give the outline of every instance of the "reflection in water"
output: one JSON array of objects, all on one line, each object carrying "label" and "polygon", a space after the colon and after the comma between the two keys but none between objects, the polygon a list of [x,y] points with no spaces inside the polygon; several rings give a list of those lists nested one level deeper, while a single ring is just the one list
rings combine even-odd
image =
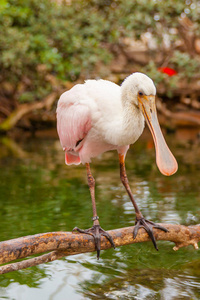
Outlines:
[{"label": "reflection in water", "polygon": [[200,283],[197,278],[190,276],[180,276],[174,272],[174,277],[170,278],[169,272],[164,272],[161,270],[154,271],[145,269],[141,271],[134,270],[132,274],[128,274],[128,277],[114,280],[108,284],[104,284],[102,288],[96,288],[94,294],[94,290],[90,292],[86,291],[84,295],[91,299],[95,299],[95,297],[101,299],[153,299],[164,299],[168,300],[175,299],[199,299],[196,290],[200,289]]},{"label": "reflection in water", "polygon": [[[102,299],[200,299],[200,261],[199,252],[190,247],[175,252],[172,250],[173,244],[169,242],[158,242],[159,252],[155,251],[151,243],[133,245],[102,251],[100,260],[96,261],[96,253],[73,256],[48,264],[21,271],[5,274],[0,277],[0,298],[9,299]],[[1,219],[0,226],[0,239],[3,240],[42,232],[63,230],[70,231],[74,227],[87,228],[91,226],[92,210],[84,166],[78,166],[65,167],[64,162],[64,156],[57,137],[54,133],[47,136],[39,136],[35,138],[26,138],[15,141],[4,138],[0,141],[0,193],[1,197],[0,206]],[[200,174],[200,143],[196,135],[183,141],[183,137],[178,132],[175,136],[168,136],[167,141],[179,164],[179,170],[174,176],[166,177],[160,174],[155,164],[155,154],[151,144],[150,136],[146,132],[141,139],[129,151],[127,157],[127,171],[131,187],[137,202],[145,216],[155,222],[179,223],[188,225],[200,223]],[[113,152],[106,152],[102,157],[94,160],[92,166],[92,171],[96,179],[97,207],[102,227],[106,229],[110,229],[134,225],[134,210],[120,181],[117,153]]]}]

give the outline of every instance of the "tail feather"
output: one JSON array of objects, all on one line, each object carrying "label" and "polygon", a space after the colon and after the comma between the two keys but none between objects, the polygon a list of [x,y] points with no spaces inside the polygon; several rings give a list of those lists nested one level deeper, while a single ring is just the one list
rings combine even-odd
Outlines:
[{"label": "tail feather", "polygon": [[65,154],[65,163],[68,165],[74,164],[77,165],[81,163],[80,157],[72,154],[66,151]]}]

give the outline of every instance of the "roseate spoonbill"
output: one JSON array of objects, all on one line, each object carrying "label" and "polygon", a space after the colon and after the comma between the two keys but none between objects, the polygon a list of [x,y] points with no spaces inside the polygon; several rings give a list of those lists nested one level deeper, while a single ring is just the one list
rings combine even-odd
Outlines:
[{"label": "roseate spoonbill", "polygon": [[153,232],[153,227],[167,232],[167,229],[144,218],[133,197],[126,174],[125,163],[125,157],[130,144],[135,143],[142,133],[146,121],[152,134],[156,150],[156,159],[157,165],[161,173],[168,176],[174,174],[177,170],[178,166],[176,160],[170,151],[165,141],[160,128],[157,117],[155,101],[156,89],[152,80],[144,74],[136,72],[126,78],[123,82],[121,86],[106,80],[88,80],[83,84],[78,84],[62,94],[58,102],[57,113],[57,129],[61,144],[65,153],[65,163],[69,165],[73,164],[77,165],[81,163],[86,165],[88,182],[92,201],[93,213],[93,225],[90,229],[82,230],[76,227],[73,229],[83,233],[89,234],[94,237],[98,259],[100,254],[100,243],[101,235],[106,236],[114,248],[114,243],[111,236],[100,227],[99,219],[96,208],[95,199],[95,181],[91,173],[90,166],[91,159],[106,151],[114,149],[118,151],[120,167],[120,174],[121,180],[130,198],[135,209],[136,217],[135,226],[133,234],[135,239],[140,227],[144,227],[151,239],[156,249],[158,250]]}]

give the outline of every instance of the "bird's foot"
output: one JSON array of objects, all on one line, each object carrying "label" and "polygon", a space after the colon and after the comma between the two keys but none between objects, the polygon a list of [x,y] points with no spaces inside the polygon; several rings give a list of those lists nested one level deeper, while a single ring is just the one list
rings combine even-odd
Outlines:
[{"label": "bird's foot", "polygon": [[139,218],[136,217],[135,226],[133,234],[134,234],[134,239],[136,238],[139,228],[143,227],[147,232],[152,241],[155,248],[158,252],[158,249],[154,235],[153,230],[153,228],[156,228],[161,230],[165,232],[168,232],[168,230],[164,227],[151,221],[146,220],[143,216]]},{"label": "bird's foot", "polygon": [[99,226],[101,225],[94,225],[90,228],[85,230],[80,229],[76,227],[71,231],[78,231],[79,233],[83,233],[92,235],[94,238],[95,243],[95,247],[97,251],[97,258],[98,260],[100,256],[101,244],[101,236],[105,236],[109,241],[113,248],[115,248],[115,245],[111,236],[105,231]]}]

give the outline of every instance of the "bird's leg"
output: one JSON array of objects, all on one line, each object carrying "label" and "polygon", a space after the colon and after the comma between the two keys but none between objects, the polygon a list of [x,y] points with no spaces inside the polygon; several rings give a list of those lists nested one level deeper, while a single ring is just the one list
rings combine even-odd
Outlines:
[{"label": "bird's leg", "polygon": [[90,191],[92,203],[93,215],[93,219],[92,217],[93,223],[93,225],[99,225],[99,217],[97,216],[97,212],[95,198],[95,180],[93,176],[92,175],[89,163],[86,163],[87,176],[89,189]]},{"label": "bird's leg", "polygon": [[157,228],[166,232],[168,231],[167,229],[153,222],[146,220],[143,216],[138,206],[135,201],[129,185],[128,179],[126,174],[125,163],[125,159],[124,155],[120,154],[119,153],[120,171],[120,177],[123,184],[126,190],[135,209],[136,217],[134,232],[134,238],[136,238],[139,228],[142,227],[146,230],[151,239],[156,250],[158,250],[155,238],[153,232],[153,227]]},{"label": "bird's leg", "polygon": [[101,228],[99,222],[99,218],[97,215],[96,205],[95,198],[95,180],[92,175],[89,163],[86,163],[87,174],[88,182],[89,187],[92,201],[93,216],[92,221],[93,221],[93,225],[91,228],[84,230],[80,229],[76,227],[72,230],[75,231],[75,230],[81,233],[89,234],[93,236],[95,241],[95,245],[97,252],[97,259],[99,259],[101,247],[101,235],[105,236],[110,242],[113,247],[115,248],[115,245],[111,236],[105,231]]}]

